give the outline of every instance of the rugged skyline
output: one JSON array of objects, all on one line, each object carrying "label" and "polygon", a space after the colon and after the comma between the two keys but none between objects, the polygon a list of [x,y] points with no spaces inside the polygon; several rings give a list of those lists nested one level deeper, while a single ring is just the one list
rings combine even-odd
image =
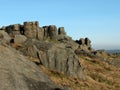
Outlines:
[{"label": "rugged skyline", "polygon": [[120,34],[119,36],[120,30],[119,24],[120,22],[120,13],[119,8],[120,10],[120,5],[119,7],[120,1],[118,0],[74,0],[76,1],[70,0],[72,1],[64,0],[59,1],[53,0],[39,0],[31,1],[27,0],[23,1],[24,0],[19,1],[13,0],[7,1],[9,0],[1,0],[0,3],[1,3],[0,8],[2,15],[1,13],[0,20],[0,27],[4,26],[2,25],[6,25],[6,26],[10,24],[20,23],[20,24],[24,21],[34,21],[36,20],[40,22],[40,26],[48,25],[52,24],[57,26],[58,27],[64,26],[66,31],[67,32],[69,36],[73,37],[75,40],[80,38],[81,37],[88,37],[92,40],[93,46],[96,49],[119,49],[120,47],[120,43],[118,42],[118,38],[120,38]]},{"label": "rugged skyline", "polygon": [[94,90],[98,89],[99,90],[103,89],[108,90],[119,90],[120,86],[119,84],[120,80],[120,74],[119,76],[120,71],[119,66],[120,68],[120,54],[116,53],[112,54],[105,52],[105,50],[94,50],[92,47],[92,41],[88,38],[82,38],[78,40],[74,41],[71,37],[67,35],[67,33],[64,29],[64,27],[56,27],[56,25],[43,26],[39,26],[39,22],[38,21],[34,21],[32,22],[25,22],[21,25],[22,24],[14,24],[4,27],[0,28],[0,73],[1,71],[0,78],[0,84],[1,90],[5,90],[9,88],[9,90],[89,90]]}]

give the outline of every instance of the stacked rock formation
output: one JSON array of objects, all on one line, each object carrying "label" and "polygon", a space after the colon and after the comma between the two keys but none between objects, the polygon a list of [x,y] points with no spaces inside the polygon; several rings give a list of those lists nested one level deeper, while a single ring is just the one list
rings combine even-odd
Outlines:
[{"label": "stacked rock formation", "polygon": [[75,41],[79,44],[79,48],[78,48],[81,52],[81,50],[86,52],[90,52],[93,51],[92,47],[91,46],[91,42],[89,38],[85,38],[84,40],[84,38],[80,38],[80,40]]},{"label": "stacked rock formation", "polygon": [[[18,50],[23,53],[23,55],[29,56],[35,58],[37,58],[37,64],[43,65],[44,66],[52,70],[56,70],[57,71],[73,77],[82,78],[80,79],[85,79],[85,76],[82,65],[81,64],[79,59],[75,53],[74,53],[76,49],[82,45],[84,46],[84,44],[87,48],[88,50],[90,47],[90,41],[87,37],[86,39],[82,41],[81,39],[79,42],[79,44],[73,41],[71,37],[67,36],[65,31],[64,28],[65,27],[60,27],[57,29],[58,28],[54,25],[51,25],[47,26],[39,27],[39,23],[36,21],[34,22],[24,22],[24,24],[23,25],[17,24],[8,26],[1,28],[1,30],[7,32],[11,39],[10,41],[14,47]],[[17,46],[18,44],[18,48]]]},{"label": "stacked rock formation", "polygon": [[47,38],[53,39],[57,39],[60,35],[62,35],[66,36],[66,31],[65,33],[64,27],[60,27],[57,29],[58,28],[54,25],[51,25],[47,26],[39,27],[39,23],[36,21],[34,22],[24,22],[24,24],[22,25],[18,24],[6,26],[7,27],[2,27],[0,30],[4,30],[5,31],[12,37],[14,37],[16,35],[24,35],[28,38],[33,38],[31,39],[35,38],[33,39],[43,40]]}]

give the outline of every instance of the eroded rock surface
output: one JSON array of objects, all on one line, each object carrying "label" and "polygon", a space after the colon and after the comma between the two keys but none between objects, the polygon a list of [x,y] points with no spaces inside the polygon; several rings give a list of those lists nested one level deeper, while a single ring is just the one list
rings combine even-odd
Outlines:
[{"label": "eroded rock surface", "polygon": [[8,46],[6,46],[0,45],[0,83],[1,81],[0,86],[0,90],[56,90],[56,88],[59,88],[59,90],[63,90],[61,89],[56,85],[55,84],[55,83],[50,80],[47,75],[42,72],[41,68],[40,68],[37,66],[32,62],[28,60],[17,51]]},{"label": "eroded rock surface", "polygon": [[[75,51],[80,45],[74,41],[73,41],[71,37],[67,36],[66,31],[65,33],[64,27],[60,27],[58,28],[54,25],[52,25],[40,27],[38,22],[36,21],[34,22],[24,22],[23,25],[18,24],[12,25],[5,27],[1,28],[1,30],[7,32],[11,38],[10,43],[12,43],[12,46],[21,52],[23,55],[31,57],[36,58],[38,59],[37,63],[46,67],[50,69],[51,70],[53,70],[66,74],[66,75],[82,79],[86,80],[85,79],[85,75],[83,69],[83,68],[78,57],[75,52]],[[84,42],[85,45],[89,47],[90,47],[90,40],[86,38]],[[15,33],[16,32],[18,33]]]}]

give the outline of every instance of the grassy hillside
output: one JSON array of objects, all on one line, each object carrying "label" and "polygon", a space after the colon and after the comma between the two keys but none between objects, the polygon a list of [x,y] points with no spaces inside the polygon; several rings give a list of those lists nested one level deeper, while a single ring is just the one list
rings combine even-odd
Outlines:
[{"label": "grassy hillside", "polygon": [[[64,75],[64,74],[54,71],[51,71],[43,67],[42,67],[44,72],[45,72],[50,76],[52,80],[56,82],[58,85],[63,86],[67,86],[73,88],[73,90],[120,90],[120,68],[114,67],[116,66],[111,65],[106,62],[104,62],[99,58],[92,57],[88,56],[80,55],[79,57],[81,62],[84,67],[85,73],[86,71],[86,80],[81,80],[76,78],[72,78]],[[111,58],[110,56],[109,58]]]}]

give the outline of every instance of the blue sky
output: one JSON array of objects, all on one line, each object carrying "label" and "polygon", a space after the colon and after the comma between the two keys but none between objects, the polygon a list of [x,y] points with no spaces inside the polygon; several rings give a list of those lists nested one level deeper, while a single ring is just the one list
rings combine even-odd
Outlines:
[{"label": "blue sky", "polygon": [[49,25],[55,25],[58,27],[64,26],[67,33],[70,36],[74,39],[76,40],[77,39],[87,37],[91,39],[93,48],[98,49],[120,49],[120,40],[119,42],[120,36],[120,0],[0,0],[0,12],[1,10],[0,17],[0,27],[2,27],[4,25],[14,24],[18,23],[22,24],[25,21],[39,21],[40,25],[40,26]]}]

